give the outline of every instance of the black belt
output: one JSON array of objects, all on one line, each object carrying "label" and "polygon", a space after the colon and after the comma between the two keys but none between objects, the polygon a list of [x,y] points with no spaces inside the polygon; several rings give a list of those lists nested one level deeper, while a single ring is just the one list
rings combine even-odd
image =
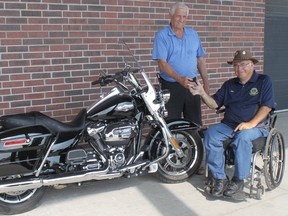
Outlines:
[{"label": "black belt", "polygon": [[[178,84],[178,85],[180,84],[176,81],[177,82],[171,82],[164,79],[158,74],[157,75],[158,81],[161,83],[165,82],[171,84]],[[191,79],[193,79],[193,82],[196,82],[197,78],[195,77]]]}]

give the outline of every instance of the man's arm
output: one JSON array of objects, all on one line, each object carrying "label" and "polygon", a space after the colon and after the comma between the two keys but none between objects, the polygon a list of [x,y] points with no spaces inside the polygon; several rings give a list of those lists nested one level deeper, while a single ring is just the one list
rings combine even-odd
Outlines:
[{"label": "man's arm", "polygon": [[190,89],[189,87],[190,92],[194,95],[200,95],[203,101],[209,108],[214,109],[218,108],[218,105],[214,99],[205,91],[203,87],[199,81],[196,81],[196,83],[190,83],[189,85]]},{"label": "man's arm", "polygon": [[265,106],[261,106],[255,115],[251,120],[247,122],[243,122],[238,125],[235,129],[234,131],[242,130],[246,129],[250,129],[255,127],[263,120],[264,120],[272,109],[272,108]]},{"label": "man's arm", "polygon": [[203,82],[203,86],[205,91],[209,94],[209,88],[208,77],[207,72],[205,59],[202,57],[201,57],[197,59],[198,65],[197,63],[198,70]]},{"label": "man's arm", "polygon": [[189,83],[189,79],[190,78],[181,76],[165,61],[167,60],[159,59],[161,60],[157,60],[158,66],[160,70],[164,72],[169,76],[175,80],[184,87],[187,88],[188,88]]}]

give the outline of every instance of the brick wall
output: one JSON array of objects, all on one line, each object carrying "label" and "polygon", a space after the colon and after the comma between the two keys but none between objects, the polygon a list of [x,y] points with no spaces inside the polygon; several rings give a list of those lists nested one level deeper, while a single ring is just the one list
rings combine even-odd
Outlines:
[{"label": "brick wall", "polygon": [[[109,60],[106,53],[112,43],[123,40],[129,44],[133,44],[132,49],[140,59],[146,71],[154,82],[156,82],[155,74],[157,70],[155,62],[151,61],[151,53],[154,35],[156,31],[168,25],[168,9],[174,1],[156,1],[100,0],[1,0],[0,6],[0,115],[10,114],[35,110],[43,112],[50,116],[63,121],[69,121],[81,108],[89,106],[93,101],[98,99],[101,93],[108,90],[104,88],[94,87],[89,84],[98,77],[100,71],[115,67],[108,64]],[[264,27],[265,0],[190,0],[185,1],[191,10],[188,25],[194,27],[198,32],[207,52],[206,59],[209,76],[211,93],[215,92],[222,82],[233,76],[233,70],[225,61],[232,59],[232,54],[236,49],[249,48],[260,61],[255,70],[263,71]],[[203,119],[205,126],[218,121],[220,117],[203,105]]]}]

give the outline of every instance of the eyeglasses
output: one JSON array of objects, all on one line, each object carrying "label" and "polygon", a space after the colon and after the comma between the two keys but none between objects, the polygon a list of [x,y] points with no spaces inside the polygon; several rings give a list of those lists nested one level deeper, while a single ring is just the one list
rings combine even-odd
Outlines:
[{"label": "eyeglasses", "polygon": [[235,70],[240,68],[244,68],[248,66],[251,62],[249,62],[247,63],[237,64],[233,65],[233,67]]}]

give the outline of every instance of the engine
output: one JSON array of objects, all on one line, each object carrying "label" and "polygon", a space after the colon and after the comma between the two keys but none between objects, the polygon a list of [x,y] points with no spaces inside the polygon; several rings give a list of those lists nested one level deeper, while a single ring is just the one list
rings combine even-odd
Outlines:
[{"label": "engine", "polygon": [[97,148],[101,152],[105,154],[109,161],[112,169],[115,169],[125,164],[129,151],[132,142],[139,132],[138,123],[134,120],[129,119],[125,119],[115,122],[101,122],[96,124],[90,125],[87,129],[89,136],[92,137],[92,145]]},{"label": "engine", "polygon": [[122,121],[107,125],[108,126],[104,129],[102,137],[104,142],[106,145],[115,147],[116,146],[126,146],[130,141],[133,138],[137,135],[138,131],[138,125],[132,120],[122,120]]}]

